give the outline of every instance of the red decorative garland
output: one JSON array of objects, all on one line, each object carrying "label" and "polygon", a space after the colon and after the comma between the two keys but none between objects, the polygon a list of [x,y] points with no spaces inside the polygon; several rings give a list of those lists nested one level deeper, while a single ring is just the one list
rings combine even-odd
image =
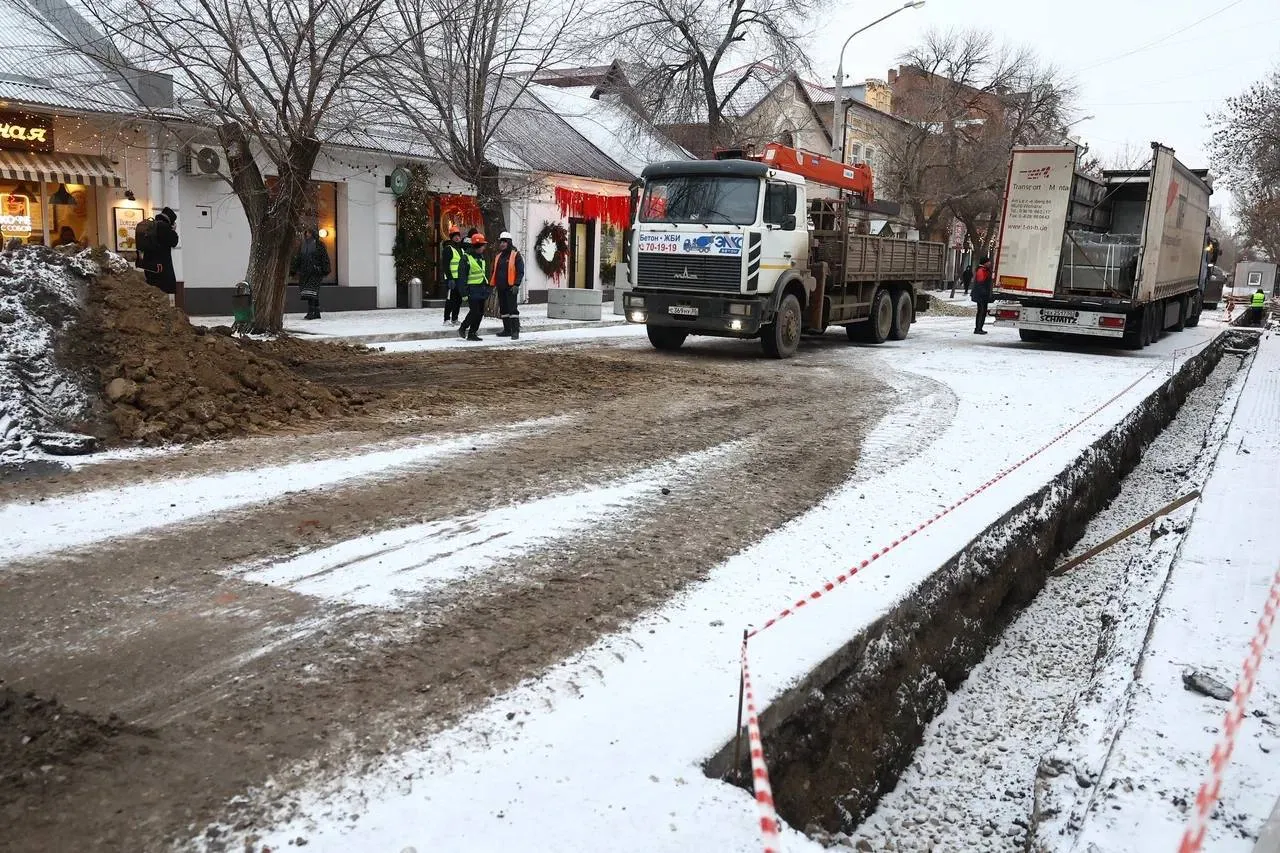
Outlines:
[{"label": "red decorative garland", "polygon": [[630,195],[611,196],[588,193],[556,187],[554,191],[556,204],[563,215],[570,217],[599,220],[610,225],[619,230],[627,230],[630,226]]}]

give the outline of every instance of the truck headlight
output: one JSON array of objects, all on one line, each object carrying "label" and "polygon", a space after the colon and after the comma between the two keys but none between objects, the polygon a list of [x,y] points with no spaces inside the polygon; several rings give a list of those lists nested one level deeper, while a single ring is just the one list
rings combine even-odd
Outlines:
[{"label": "truck headlight", "polygon": [[644,311],[640,310],[633,310],[630,314],[630,321],[637,323],[644,323],[646,319],[646,315]]},{"label": "truck headlight", "polygon": [[745,316],[749,315],[750,311],[750,305],[743,303],[729,303],[728,308],[730,315]]},{"label": "truck headlight", "polygon": [[645,301],[643,296],[632,295],[628,295],[627,299],[629,307],[636,308],[645,308]]},{"label": "truck headlight", "polygon": [[737,331],[741,330],[743,325],[741,320],[735,320],[730,321],[730,330]]}]

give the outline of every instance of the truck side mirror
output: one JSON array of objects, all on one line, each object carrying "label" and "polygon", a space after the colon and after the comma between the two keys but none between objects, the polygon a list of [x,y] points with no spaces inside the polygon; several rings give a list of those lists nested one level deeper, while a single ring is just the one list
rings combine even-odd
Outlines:
[{"label": "truck side mirror", "polygon": [[793,213],[791,214],[787,214],[781,217],[781,229],[785,231],[795,231],[797,227],[797,216]]}]

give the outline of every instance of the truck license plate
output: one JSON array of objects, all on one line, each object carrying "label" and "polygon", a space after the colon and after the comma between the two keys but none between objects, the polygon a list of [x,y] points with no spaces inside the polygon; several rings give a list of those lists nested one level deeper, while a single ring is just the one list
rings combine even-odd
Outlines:
[{"label": "truck license plate", "polygon": [[1076,324],[1078,320],[1078,311],[1046,310],[1042,309],[1040,313],[1040,319],[1044,322],[1063,324]]},{"label": "truck license plate", "polygon": [[692,317],[697,317],[699,314],[699,310],[697,307],[684,305],[670,305],[667,312],[672,315]]}]

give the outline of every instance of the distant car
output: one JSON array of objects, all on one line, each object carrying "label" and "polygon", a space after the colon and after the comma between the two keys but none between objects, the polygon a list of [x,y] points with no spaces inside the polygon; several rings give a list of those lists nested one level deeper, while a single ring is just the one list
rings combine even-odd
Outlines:
[{"label": "distant car", "polygon": [[1223,269],[1215,265],[1210,265],[1201,304],[1207,309],[1216,309],[1222,297],[1228,277]]}]

